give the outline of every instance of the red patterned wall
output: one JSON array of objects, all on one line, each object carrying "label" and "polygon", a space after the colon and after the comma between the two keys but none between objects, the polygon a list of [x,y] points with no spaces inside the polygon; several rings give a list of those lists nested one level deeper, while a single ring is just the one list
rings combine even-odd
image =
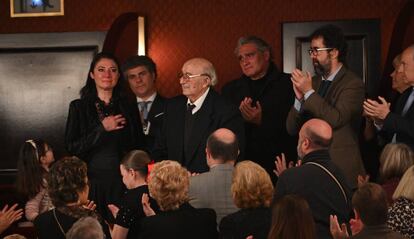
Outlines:
[{"label": "red patterned wall", "polygon": [[279,0],[123,0],[65,0],[65,16],[51,17],[10,18],[9,9],[9,0],[0,0],[0,33],[53,32],[88,31],[104,31],[108,29],[115,18],[125,12],[136,12],[147,17],[147,52],[157,63],[159,71],[159,77],[158,84],[161,92],[169,97],[179,93],[179,87],[176,75],[184,61],[192,57],[201,56],[211,60],[216,67],[220,82],[219,86],[241,74],[233,52],[235,42],[240,36],[252,34],[260,36],[269,42],[275,48],[275,62],[281,66],[281,22],[340,20],[352,19],[381,18],[382,67],[384,64],[394,24],[398,14],[406,0],[321,0],[315,1],[291,0],[287,1]]}]

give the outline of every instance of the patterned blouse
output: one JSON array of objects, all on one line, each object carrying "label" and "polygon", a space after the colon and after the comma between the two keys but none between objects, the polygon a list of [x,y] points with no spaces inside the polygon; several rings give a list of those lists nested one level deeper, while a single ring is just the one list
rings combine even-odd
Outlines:
[{"label": "patterned blouse", "polygon": [[404,197],[399,197],[395,202],[389,209],[389,214],[387,223],[389,227],[393,230],[401,233],[402,235],[412,239],[414,239],[414,202]]}]

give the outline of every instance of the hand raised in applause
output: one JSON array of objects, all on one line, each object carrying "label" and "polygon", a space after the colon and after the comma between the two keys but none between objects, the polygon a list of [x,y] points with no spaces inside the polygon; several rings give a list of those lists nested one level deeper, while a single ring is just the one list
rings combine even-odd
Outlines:
[{"label": "hand raised in applause", "polygon": [[112,204],[108,204],[108,208],[115,219],[119,211],[119,209],[116,205]]},{"label": "hand raised in applause", "polygon": [[90,200],[87,200],[86,204],[82,205],[83,207],[83,208],[93,211],[96,209],[96,203],[95,205],[94,201]]},{"label": "hand raised in applause", "polygon": [[334,239],[342,239],[349,238],[349,233],[348,235],[346,224],[344,223],[343,222],[340,226],[338,220],[338,219],[336,215],[330,215],[330,232]]},{"label": "hand raised in applause", "polygon": [[380,120],[378,121],[383,121],[386,117],[390,111],[390,103],[389,103],[382,97],[378,97],[381,103],[378,102],[374,100],[368,99],[364,101],[363,106],[364,111],[363,113],[368,116],[374,118],[375,121]]},{"label": "hand raised in applause", "polygon": [[18,220],[22,217],[23,213],[23,210],[21,209],[17,209],[16,211],[17,204],[15,204],[9,208],[10,207],[6,204],[0,212],[0,234],[4,231],[14,222]]},{"label": "hand raised in applause", "polygon": [[116,130],[121,129],[125,126],[126,122],[126,119],[120,114],[116,115],[113,115],[105,117],[102,121],[102,123],[106,131],[112,131]]},{"label": "hand raised in applause", "polygon": [[260,125],[262,120],[262,108],[258,100],[255,104],[256,105],[252,106],[252,99],[248,97],[245,97],[241,102],[239,108],[243,118],[247,121],[251,123],[253,123],[257,125]]},{"label": "hand raised in applause", "polygon": [[312,80],[311,76],[309,72],[303,72],[299,69],[295,69],[291,74],[291,80],[293,85],[294,93],[295,91],[295,96],[298,100],[302,100],[305,93],[311,90],[312,90]]},{"label": "hand raised in applause", "polygon": [[300,160],[298,160],[295,166],[293,161],[291,161],[287,166],[284,153],[283,152],[280,156],[276,156],[275,165],[275,170],[272,171],[279,177],[286,169],[291,168],[296,166],[296,167],[301,165],[302,161]]}]

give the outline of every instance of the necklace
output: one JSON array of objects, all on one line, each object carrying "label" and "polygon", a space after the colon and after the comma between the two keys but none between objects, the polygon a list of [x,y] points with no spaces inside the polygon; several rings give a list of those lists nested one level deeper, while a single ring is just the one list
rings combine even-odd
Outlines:
[{"label": "necklace", "polygon": [[64,236],[65,238],[66,236],[66,235],[60,223],[57,218],[56,213],[56,209],[53,209],[53,212],[54,218],[56,221],[60,229]]}]

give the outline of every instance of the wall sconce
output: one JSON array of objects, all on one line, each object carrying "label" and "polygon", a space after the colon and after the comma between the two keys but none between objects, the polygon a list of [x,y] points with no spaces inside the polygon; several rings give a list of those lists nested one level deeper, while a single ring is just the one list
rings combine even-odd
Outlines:
[{"label": "wall sconce", "polygon": [[145,18],[141,16],[139,16],[138,19],[138,55],[145,55],[146,53],[145,36]]}]

